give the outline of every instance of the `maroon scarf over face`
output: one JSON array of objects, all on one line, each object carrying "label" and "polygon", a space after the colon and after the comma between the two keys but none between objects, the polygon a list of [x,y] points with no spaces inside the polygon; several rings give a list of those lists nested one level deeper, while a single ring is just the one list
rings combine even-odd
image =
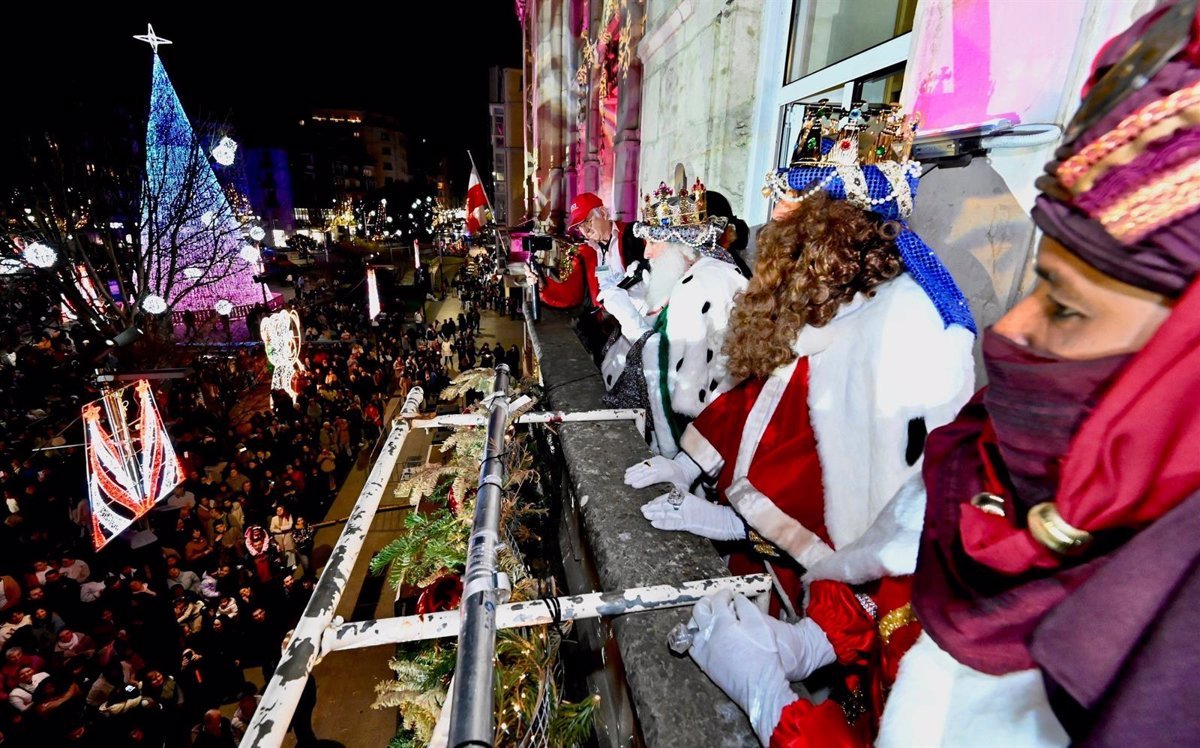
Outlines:
[{"label": "maroon scarf over face", "polygon": [[[1038,449],[1028,426],[992,424],[983,405],[985,393],[977,394],[954,422],[929,434],[923,471],[927,492],[926,520],[914,582],[914,606],[925,629],[940,646],[962,663],[986,673],[1001,674],[1034,666],[1028,645],[1043,616],[1101,568],[1117,543],[1162,517],[1200,488],[1200,284],[1193,284],[1146,346],[1136,354],[1071,437],[1053,497],[1065,522],[1096,535],[1097,541],[1084,556],[1072,559],[1058,557],[1032,539],[1025,527],[1023,501],[1012,496],[1015,479],[997,487],[994,475],[1004,473],[1000,439],[1028,438],[1026,449]],[[1006,517],[989,516],[969,503],[983,489],[1006,494]],[[1017,386],[1029,393],[1030,405],[1038,403],[1036,389]],[[1077,383],[1081,400],[1088,400],[1084,384]],[[1110,616],[1114,611],[1097,609],[1095,616]]]}]

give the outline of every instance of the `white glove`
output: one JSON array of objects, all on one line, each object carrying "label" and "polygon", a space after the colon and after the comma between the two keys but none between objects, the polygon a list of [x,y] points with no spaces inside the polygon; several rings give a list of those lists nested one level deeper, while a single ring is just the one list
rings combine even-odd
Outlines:
[{"label": "white glove", "polygon": [[689,653],[706,675],[745,711],[762,745],[767,747],[784,708],[799,698],[790,688],[769,623],[770,618],[746,597],[723,590],[701,600],[694,606],[689,626],[697,628]]},{"label": "white glove", "polygon": [[642,514],[657,530],[684,531],[713,540],[737,540],[746,537],[746,528],[738,514],[731,507],[715,504],[689,493],[682,492],[683,502],[677,506],[670,503],[671,493],[664,494],[641,507]]},{"label": "white glove", "polygon": [[626,484],[634,488],[641,488],[660,483],[672,483],[686,492],[701,474],[703,470],[682,450],[673,460],[657,455],[637,463],[626,469],[624,479]]},{"label": "white glove", "polygon": [[619,323],[622,335],[631,342],[636,342],[650,327],[626,291],[614,285],[601,291],[597,296],[597,302],[603,306],[605,311],[612,316]]},{"label": "white glove", "polygon": [[766,621],[774,636],[785,677],[792,682],[804,680],[817,670],[835,662],[837,658],[836,653],[823,630],[816,622],[809,618],[802,619],[794,625],[770,616],[766,616]]},{"label": "white glove", "polygon": [[526,286],[536,288],[540,285],[540,278],[533,270],[531,266],[527,264],[525,268],[525,274],[524,272]]}]

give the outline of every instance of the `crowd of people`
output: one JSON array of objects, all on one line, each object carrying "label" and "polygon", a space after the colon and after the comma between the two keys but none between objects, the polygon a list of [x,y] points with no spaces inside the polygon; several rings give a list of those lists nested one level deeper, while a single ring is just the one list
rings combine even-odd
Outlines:
[{"label": "crowd of people", "polygon": [[[124,536],[98,553],[91,546],[90,511],[83,487],[84,466],[74,419],[82,403],[98,396],[95,385],[65,367],[77,353],[69,337],[56,329],[38,333],[40,318],[22,319],[28,335],[10,342],[14,353],[0,369],[6,394],[0,537],[0,731],[5,745],[109,745],[232,746],[239,740],[257,705],[257,688],[246,680],[247,668],[259,668],[263,682],[271,676],[287,634],[302,614],[322,562],[314,546],[314,525],[324,519],[342,481],[364,448],[377,442],[391,394],[422,385],[431,404],[455,372],[508,359],[519,369],[520,353],[474,343],[481,321],[475,308],[437,324],[409,324],[397,315],[369,323],[362,305],[312,295],[300,312],[306,335],[294,401],[281,391],[270,393],[271,407],[246,399],[269,381],[259,347],[243,343],[206,349],[190,363],[195,374],[154,389],[186,478],[153,510],[132,545]],[[311,716],[316,697],[311,685],[292,725],[301,746],[314,743]],[[22,306],[7,313],[28,316]]]}]

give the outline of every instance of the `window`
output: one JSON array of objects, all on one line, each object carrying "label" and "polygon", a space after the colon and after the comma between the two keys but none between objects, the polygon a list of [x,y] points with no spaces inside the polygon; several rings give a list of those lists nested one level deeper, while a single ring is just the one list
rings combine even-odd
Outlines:
[{"label": "window", "polygon": [[309,210],[306,208],[295,208],[293,212],[294,214],[294,218],[296,221],[307,222],[309,221]]},{"label": "window", "polygon": [[392,154],[392,149],[389,147],[383,147],[382,150],[382,155],[387,156],[391,156]]},{"label": "window", "polygon": [[391,141],[391,133],[384,131],[380,135],[381,141],[387,142]]},{"label": "window", "polygon": [[383,162],[383,167],[384,171],[393,171],[393,163],[388,161]]},{"label": "window", "polygon": [[912,30],[917,0],[795,0],[793,8],[785,83],[789,83],[841,61]]},{"label": "window", "polygon": [[[807,110],[823,98],[836,107],[847,107],[858,102],[882,106],[899,100],[912,37],[917,0],[765,0],[757,86],[767,95],[758,98],[757,112],[765,126],[757,130],[753,138],[747,179],[754,183],[766,171],[789,164]],[[766,221],[771,201],[760,196],[757,190],[747,190],[743,218],[752,223]]]}]

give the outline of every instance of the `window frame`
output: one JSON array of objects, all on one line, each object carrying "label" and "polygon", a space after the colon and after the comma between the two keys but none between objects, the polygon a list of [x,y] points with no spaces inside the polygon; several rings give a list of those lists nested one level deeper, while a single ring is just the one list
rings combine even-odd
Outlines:
[{"label": "window frame", "polygon": [[771,30],[761,35],[757,84],[757,105],[754,118],[754,133],[747,170],[742,213],[752,226],[767,221],[770,202],[759,191],[765,174],[790,152],[790,131],[787,116],[791,104],[832,89],[840,89],[841,95],[829,97],[842,106],[852,106],[856,83],[894,66],[909,63],[915,31],[910,31],[804,76],[790,83],[785,83],[791,42],[791,23],[796,3],[808,3],[813,0],[765,0],[761,28]]}]

